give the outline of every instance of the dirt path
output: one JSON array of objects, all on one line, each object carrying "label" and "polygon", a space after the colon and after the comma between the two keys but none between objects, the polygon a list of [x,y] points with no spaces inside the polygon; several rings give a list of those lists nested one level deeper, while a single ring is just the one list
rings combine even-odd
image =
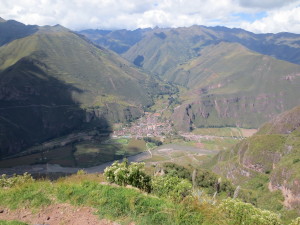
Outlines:
[{"label": "dirt path", "polygon": [[55,204],[44,208],[39,211],[35,213],[29,210],[25,209],[20,209],[12,211],[13,210],[4,209],[0,208],[0,220],[16,220],[24,222],[30,224],[37,224],[60,225],[117,225],[119,224],[104,219],[100,220],[98,216],[93,213],[95,213],[95,209],[87,207],[77,207],[67,204]]}]

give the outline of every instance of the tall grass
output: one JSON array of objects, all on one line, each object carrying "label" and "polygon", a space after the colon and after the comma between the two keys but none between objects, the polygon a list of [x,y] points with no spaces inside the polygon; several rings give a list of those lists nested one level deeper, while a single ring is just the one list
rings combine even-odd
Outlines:
[{"label": "tall grass", "polygon": [[191,199],[187,199],[180,203],[175,203],[167,199],[156,197],[137,190],[123,187],[118,187],[102,184],[98,181],[103,179],[96,175],[74,175],[70,177],[61,179],[55,182],[51,182],[46,180],[38,181],[33,181],[26,184],[0,189],[0,206],[11,209],[24,208],[28,208],[34,211],[41,207],[56,203],[67,203],[78,206],[86,206],[95,208],[100,218],[106,218],[114,221],[118,221],[128,223],[133,221],[137,224],[205,224],[218,224],[216,223],[208,223],[206,217],[209,218],[209,214],[217,212],[212,211],[208,213],[200,209],[198,205]]}]

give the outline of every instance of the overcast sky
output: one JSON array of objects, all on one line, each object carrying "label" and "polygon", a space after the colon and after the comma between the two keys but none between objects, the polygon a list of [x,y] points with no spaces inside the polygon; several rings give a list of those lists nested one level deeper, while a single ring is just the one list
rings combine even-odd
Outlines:
[{"label": "overcast sky", "polygon": [[178,27],[196,25],[216,26],[218,25],[230,27],[239,27],[256,33],[277,32],[287,32],[300,33],[300,0],[0,0],[0,16],[6,20],[11,19],[17,20],[26,24],[49,25],[60,24],[74,30],[79,30],[91,28],[96,29],[131,29],[151,27]]}]

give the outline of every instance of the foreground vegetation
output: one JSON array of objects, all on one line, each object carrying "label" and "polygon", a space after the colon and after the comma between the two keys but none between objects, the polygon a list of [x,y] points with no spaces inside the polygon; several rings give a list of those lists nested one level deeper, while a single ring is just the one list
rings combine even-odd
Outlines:
[{"label": "foreground vegetation", "polygon": [[[23,176],[15,176],[11,178],[4,176],[0,179],[0,206],[14,210],[18,208],[29,208],[38,213],[40,208],[57,203],[67,203],[77,206],[88,206],[97,209],[97,213],[100,218],[104,218],[128,224],[131,222],[138,224],[225,224],[247,224],[274,225],[285,224],[278,215],[269,211],[259,209],[248,203],[245,203],[233,198],[226,198],[219,200],[204,193],[200,187],[209,186],[211,185],[203,178],[203,174],[197,175],[193,174],[191,180],[188,172],[181,167],[177,167],[171,164],[166,165],[167,170],[165,175],[157,176],[149,176],[143,170],[143,164],[138,163],[130,164],[126,161],[121,163],[115,163],[113,166],[106,169],[104,176],[100,174],[86,174],[82,171],[75,175],[52,182],[48,180],[34,180],[27,173]],[[230,185],[228,184],[219,189],[219,193],[228,191]],[[0,224],[23,224],[16,222],[10,223],[1,221]],[[110,180],[110,183],[104,183],[100,181]],[[293,224],[298,224],[299,219],[295,220]],[[134,186],[139,188],[129,188],[128,185]],[[208,176],[210,180],[214,180],[212,176]],[[119,185],[111,184],[118,183]]]}]

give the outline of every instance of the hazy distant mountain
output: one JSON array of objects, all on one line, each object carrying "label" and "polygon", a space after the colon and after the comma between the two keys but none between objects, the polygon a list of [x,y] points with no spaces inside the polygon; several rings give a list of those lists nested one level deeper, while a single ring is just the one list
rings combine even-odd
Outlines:
[{"label": "hazy distant mountain", "polygon": [[183,63],[197,56],[200,50],[209,45],[214,45],[220,42],[240,43],[251,50],[280,59],[295,63],[300,64],[300,35],[288,33],[270,34],[256,34],[240,29],[231,29],[223,27],[215,27],[193,26],[192,27],[171,29],[172,28],[162,29],[153,29],[145,33],[144,38],[128,50],[123,56],[133,62],[139,58],[143,58],[143,60],[140,64],[143,68],[153,73],[163,76],[169,70],[181,63]]},{"label": "hazy distant mountain", "polygon": [[[35,27],[38,31],[10,42],[0,48],[0,155],[6,155],[19,151],[31,145],[77,130],[96,127],[105,128],[110,124],[107,120],[116,122],[131,120],[142,115],[144,107],[152,104],[152,95],[170,91],[168,86],[162,85],[148,75],[133,67],[128,62],[112,52],[95,46],[78,35],[58,25],[53,27]],[[9,29],[10,25],[18,22],[2,22]],[[11,29],[18,30],[18,27],[11,26]]]},{"label": "hazy distant mountain", "polygon": [[77,33],[79,33],[85,36],[96,44],[109,49],[116,52],[116,53],[121,54],[125,52],[132,46],[141,40],[146,32],[152,29],[141,29],[133,30],[133,31],[122,29],[124,30],[114,30],[116,31],[108,30],[94,30],[90,29],[88,30],[84,30]]}]

